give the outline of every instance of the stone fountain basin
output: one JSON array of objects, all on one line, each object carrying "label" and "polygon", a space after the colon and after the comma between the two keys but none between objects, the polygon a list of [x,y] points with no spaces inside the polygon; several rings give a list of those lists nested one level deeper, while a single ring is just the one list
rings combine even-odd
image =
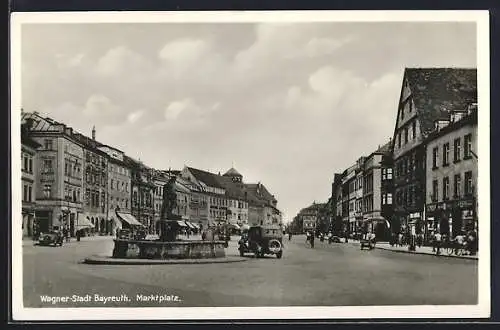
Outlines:
[{"label": "stone fountain basin", "polygon": [[165,242],[163,241],[115,239],[114,241],[113,258],[130,259],[194,259],[217,258],[225,258],[225,241],[205,241],[199,240],[187,241],[177,241]]}]

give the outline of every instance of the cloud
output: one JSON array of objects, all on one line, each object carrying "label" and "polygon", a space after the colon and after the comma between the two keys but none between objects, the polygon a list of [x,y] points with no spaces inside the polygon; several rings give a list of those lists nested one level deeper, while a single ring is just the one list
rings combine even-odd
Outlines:
[{"label": "cloud", "polygon": [[102,117],[106,118],[107,117],[119,115],[122,113],[121,108],[113,103],[110,99],[103,95],[97,94],[90,96],[87,101],[83,110],[83,115],[90,117]]},{"label": "cloud", "polygon": [[104,76],[110,76],[128,73],[130,72],[130,70],[143,68],[146,64],[145,60],[142,56],[135,52],[124,46],[118,46],[110,49],[98,60],[95,68],[95,72],[99,75]]},{"label": "cloud", "polygon": [[58,54],[56,56],[57,65],[59,69],[67,69],[71,68],[78,67],[82,64],[83,59],[85,58],[85,54],[83,53],[79,53],[74,55]]},{"label": "cloud", "polygon": [[205,40],[184,38],[186,39],[178,39],[165,44],[159,53],[159,58],[168,62],[175,65],[180,64],[192,63],[199,59],[207,52],[209,48],[208,44]]},{"label": "cloud", "polygon": [[135,123],[142,118],[144,114],[144,110],[139,110],[128,114],[127,119],[128,122],[131,123]]}]

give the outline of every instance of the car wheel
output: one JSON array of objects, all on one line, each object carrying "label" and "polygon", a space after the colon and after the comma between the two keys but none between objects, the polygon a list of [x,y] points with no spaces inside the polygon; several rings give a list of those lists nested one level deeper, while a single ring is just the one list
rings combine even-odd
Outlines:
[{"label": "car wheel", "polygon": [[282,257],[282,251],[279,251],[276,255],[278,259],[281,259]]}]

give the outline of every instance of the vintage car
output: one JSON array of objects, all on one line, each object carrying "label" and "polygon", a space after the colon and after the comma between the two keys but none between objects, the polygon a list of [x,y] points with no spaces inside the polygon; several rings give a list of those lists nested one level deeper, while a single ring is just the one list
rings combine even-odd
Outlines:
[{"label": "vintage car", "polygon": [[328,242],[329,244],[334,243],[341,243],[341,240],[339,236],[334,235],[330,233],[328,236]]},{"label": "vintage car", "polygon": [[255,257],[262,257],[267,254],[275,255],[278,259],[282,257],[283,253],[283,245],[282,241],[283,233],[279,226],[267,225],[269,226],[253,226],[248,229],[248,231],[244,232],[239,242],[239,248],[240,256],[244,256],[245,253],[253,253]]},{"label": "vintage car", "polygon": [[52,230],[46,233],[40,233],[38,241],[38,244],[48,246],[52,245],[57,246],[57,245],[62,246],[63,244],[63,234],[59,231],[56,230]]},{"label": "vintage car", "polygon": [[117,232],[117,238],[120,239],[132,239],[133,235],[132,231],[129,229],[119,229]]}]

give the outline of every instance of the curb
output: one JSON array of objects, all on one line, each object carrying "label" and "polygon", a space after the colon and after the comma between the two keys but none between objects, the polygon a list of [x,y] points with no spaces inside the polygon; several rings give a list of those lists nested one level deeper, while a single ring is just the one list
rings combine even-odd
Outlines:
[{"label": "curb", "polygon": [[249,260],[249,258],[246,258],[233,256],[221,258],[192,259],[169,259],[165,260],[149,259],[122,259],[114,258],[107,256],[90,256],[92,257],[85,258],[82,263],[86,264],[101,265],[154,265],[177,264],[207,264],[224,263],[228,263],[243,262]]},{"label": "curb", "polygon": [[478,257],[461,256],[453,255],[449,255],[443,254],[437,255],[434,253],[420,252],[416,251],[412,251],[396,250],[388,248],[377,246],[374,247],[377,249],[394,252],[398,253],[415,254],[432,256],[441,257],[470,260],[477,261],[478,261]]}]

